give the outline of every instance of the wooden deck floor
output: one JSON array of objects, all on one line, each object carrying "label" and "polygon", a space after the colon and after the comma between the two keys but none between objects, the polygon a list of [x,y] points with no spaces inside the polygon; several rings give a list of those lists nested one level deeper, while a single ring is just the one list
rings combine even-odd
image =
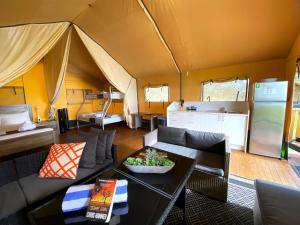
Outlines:
[{"label": "wooden deck floor", "polygon": [[287,160],[281,160],[273,158],[261,156],[245,153],[241,151],[233,150],[231,155],[230,172],[231,174],[246,178],[252,180],[259,178],[287,185],[296,187],[300,187],[300,179],[293,170]]},{"label": "wooden deck floor", "polygon": [[[253,180],[257,178],[264,179],[296,187],[300,187],[300,179],[293,170],[289,164],[287,160],[282,160],[266,157],[245,153],[241,151],[233,150],[231,155],[230,170],[231,174]],[[106,129],[117,129],[115,144],[118,145],[118,158],[121,160],[142,147],[142,137],[147,131],[140,129],[136,130],[130,129],[125,126],[119,125],[106,125]],[[70,132],[76,132],[76,129]]]}]

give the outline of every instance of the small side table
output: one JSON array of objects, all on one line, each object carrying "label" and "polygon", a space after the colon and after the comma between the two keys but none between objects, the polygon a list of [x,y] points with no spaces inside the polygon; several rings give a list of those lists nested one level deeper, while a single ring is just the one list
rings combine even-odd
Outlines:
[{"label": "small side table", "polygon": [[149,129],[151,131],[157,128],[158,125],[156,121],[158,116],[162,115],[161,114],[143,113],[139,113],[137,114],[132,114],[132,116],[134,123],[134,128],[136,129],[140,127],[142,128]]},{"label": "small side table", "polygon": [[36,123],[36,124],[37,127],[41,127],[54,128],[52,129],[57,130],[58,126],[57,121],[53,120],[55,121],[43,121],[39,123]]}]

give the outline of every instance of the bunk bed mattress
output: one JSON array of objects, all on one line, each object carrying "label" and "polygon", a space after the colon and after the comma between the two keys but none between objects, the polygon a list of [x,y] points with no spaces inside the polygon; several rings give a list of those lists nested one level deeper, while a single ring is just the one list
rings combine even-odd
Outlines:
[{"label": "bunk bed mattress", "polygon": [[[103,121],[104,125],[109,124],[115,123],[119,122],[124,121],[124,115],[122,114],[115,114],[108,116],[104,118],[103,117]],[[96,123],[101,125],[102,123],[102,119],[98,118],[96,118]]]},{"label": "bunk bed mattress", "polygon": [[89,122],[91,118],[92,119],[100,118],[102,117],[102,113],[96,113],[98,112],[94,113],[96,112],[91,112],[89,113],[80,113],[78,117],[78,120],[86,121]]}]

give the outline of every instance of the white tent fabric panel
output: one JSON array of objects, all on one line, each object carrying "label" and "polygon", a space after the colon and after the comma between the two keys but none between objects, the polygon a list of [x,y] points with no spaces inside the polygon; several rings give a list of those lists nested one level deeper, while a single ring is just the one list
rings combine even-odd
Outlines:
[{"label": "white tent fabric panel", "polygon": [[49,113],[49,120],[54,120],[56,115],[54,105],[58,99],[60,95],[61,89],[63,85],[66,71],[68,65],[68,61],[71,39],[71,33],[72,27],[70,27],[63,35],[62,37],[49,52],[44,59],[44,66],[45,80],[48,96],[50,106]]},{"label": "white tent fabric panel", "polygon": [[0,28],[0,75],[0,87],[10,82],[31,69],[35,65],[47,54],[61,37],[69,26],[71,24],[67,22],[62,23],[42,24],[31,24],[20,26],[12,27]]},{"label": "white tent fabric panel", "polygon": [[132,120],[130,114],[138,112],[137,93],[136,79],[134,78],[117,62],[98,44],[88,36],[79,28],[75,26],[76,31],[77,31],[79,36],[96,63],[101,70],[108,81],[120,91],[125,94],[124,103],[124,115],[126,120],[128,124],[131,128],[133,127]]}]

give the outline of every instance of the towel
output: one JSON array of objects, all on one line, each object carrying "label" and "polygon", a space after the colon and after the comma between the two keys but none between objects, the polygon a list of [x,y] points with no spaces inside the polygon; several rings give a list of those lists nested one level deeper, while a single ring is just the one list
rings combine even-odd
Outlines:
[{"label": "towel", "polygon": [[30,121],[24,121],[26,122],[22,123],[18,129],[19,132],[32,130],[36,128],[36,125]]},{"label": "towel", "polygon": [[[90,201],[90,197],[92,193],[93,187],[94,189],[94,184],[91,184],[87,185],[81,185],[71,186],[67,191],[63,200],[62,207],[62,211],[65,212],[70,212],[79,210],[87,208],[88,205]],[[118,180],[117,183],[116,192],[114,198],[114,203],[122,203],[127,202],[128,195],[127,194],[127,189],[128,181],[126,180]]]}]

